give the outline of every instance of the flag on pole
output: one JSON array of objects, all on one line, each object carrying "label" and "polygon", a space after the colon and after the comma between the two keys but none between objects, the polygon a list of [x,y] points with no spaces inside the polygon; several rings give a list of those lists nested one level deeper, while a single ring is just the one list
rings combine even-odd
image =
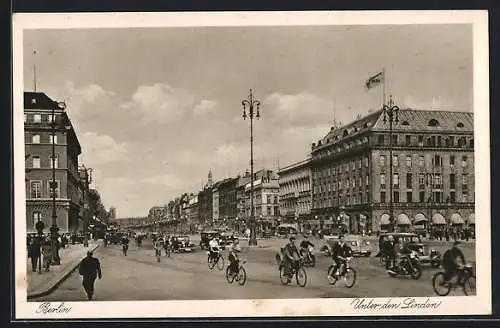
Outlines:
[{"label": "flag on pole", "polygon": [[384,77],[385,79],[384,73],[383,71],[369,78],[365,84],[366,89],[368,90],[379,85],[380,84],[384,82]]}]

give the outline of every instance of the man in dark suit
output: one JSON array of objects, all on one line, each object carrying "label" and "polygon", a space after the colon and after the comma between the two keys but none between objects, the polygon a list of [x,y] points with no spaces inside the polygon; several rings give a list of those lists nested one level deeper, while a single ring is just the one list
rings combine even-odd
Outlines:
[{"label": "man in dark suit", "polygon": [[29,255],[31,259],[32,267],[32,271],[35,272],[37,271],[37,267],[39,259],[41,256],[41,249],[40,238],[32,238],[29,247]]},{"label": "man in dark suit", "polygon": [[100,279],[102,278],[102,274],[99,260],[93,257],[93,254],[90,250],[87,255],[81,262],[79,268],[79,272],[83,279],[83,283],[82,284],[87,294],[88,300],[91,300],[94,292],[94,284],[97,277]]}]

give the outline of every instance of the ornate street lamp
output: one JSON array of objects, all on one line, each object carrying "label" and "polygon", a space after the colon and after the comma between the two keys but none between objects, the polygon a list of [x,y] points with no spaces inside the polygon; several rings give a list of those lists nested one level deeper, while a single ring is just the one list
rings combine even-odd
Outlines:
[{"label": "ornate street lamp", "polygon": [[393,192],[393,149],[393,138],[392,134],[393,124],[398,124],[398,117],[399,107],[394,104],[392,97],[390,94],[388,104],[384,104],[383,109],[383,119],[384,123],[389,123],[389,149],[390,185],[389,183],[390,191],[389,199],[390,227],[391,231],[394,231],[394,222],[395,224],[394,215]]},{"label": "ornate street lamp", "polygon": [[[243,110],[243,118],[245,121],[248,116],[250,120],[250,142],[251,146],[250,153],[251,179],[250,195],[251,201],[250,228],[249,246],[255,246],[257,245],[255,221],[254,196],[254,178],[253,167],[254,163],[253,158],[253,121],[254,117],[258,119],[260,118],[260,113],[259,111],[261,103],[260,101],[253,98],[252,88],[250,89],[250,93],[247,99],[242,100]],[[249,111],[247,116],[246,110],[247,106]],[[254,106],[256,107],[254,110]]]},{"label": "ornate street lamp", "polygon": [[83,165],[82,168],[85,172],[85,178],[84,187],[82,191],[83,208],[82,215],[84,227],[84,235],[85,243],[83,244],[87,244],[88,229],[89,223],[87,219],[87,210],[89,206],[86,202],[86,197],[85,197],[88,191],[89,187],[89,186],[92,182],[92,175],[93,169],[91,168],[87,168]]}]

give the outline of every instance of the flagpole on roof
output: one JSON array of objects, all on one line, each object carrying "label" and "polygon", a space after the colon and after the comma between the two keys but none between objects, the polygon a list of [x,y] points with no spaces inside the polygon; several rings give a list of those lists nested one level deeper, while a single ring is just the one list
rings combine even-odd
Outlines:
[{"label": "flagpole on roof", "polygon": [[386,103],[386,74],[385,65],[382,70],[383,78],[383,91],[382,108]]}]

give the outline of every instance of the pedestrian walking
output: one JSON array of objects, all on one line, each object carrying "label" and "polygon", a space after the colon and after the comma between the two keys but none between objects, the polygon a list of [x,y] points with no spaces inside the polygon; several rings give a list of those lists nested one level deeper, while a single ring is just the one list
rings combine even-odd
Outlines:
[{"label": "pedestrian walking", "polygon": [[42,253],[43,267],[46,273],[47,272],[48,272],[50,267],[52,256],[52,244],[50,239],[46,238],[43,242],[42,247]]},{"label": "pedestrian walking", "polygon": [[82,277],[82,284],[85,291],[87,295],[88,300],[91,301],[94,293],[94,285],[96,278],[102,279],[102,273],[100,263],[98,259],[94,257],[92,252],[88,251],[86,256],[81,262],[79,266],[79,273]]},{"label": "pedestrian walking", "polygon": [[29,249],[29,256],[31,259],[32,269],[33,273],[37,271],[38,262],[40,258],[41,254],[40,246],[40,242],[38,238],[32,238],[31,241]]}]

